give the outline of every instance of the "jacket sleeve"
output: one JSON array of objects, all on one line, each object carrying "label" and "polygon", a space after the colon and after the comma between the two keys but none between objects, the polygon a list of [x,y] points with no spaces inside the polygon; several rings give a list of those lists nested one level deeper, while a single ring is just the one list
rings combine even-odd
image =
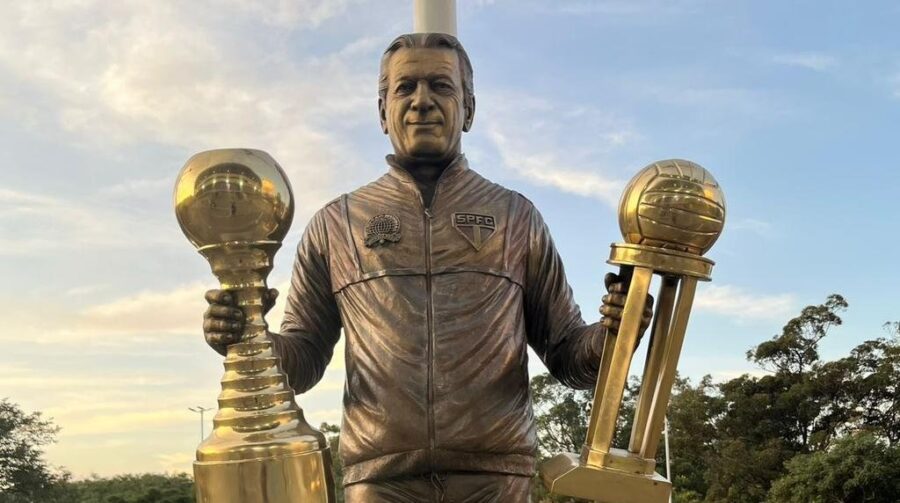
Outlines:
[{"label": "jacket sleeve", "polygon": [[322,377],[326,367],[332,357],[334,347],[339,339],[341,326],[340,315],[332,289],[328,264],[327,239],[324,212],[320,211],[310,222],[301,239],[294,262],[290,287],[280,334],[272,334],[274,349],[281,359],[282,368],[287,375],[291,386],[297,394],[310,390]]},{"label": "jacket sleeve", "polygon": [[539,213],[532,205],[528,204],[530,210],[528,248],[526,261],[525,298],[525,318],[528,341],[554,377],[567,386],[578,389],[589,389],[595,385],[600,363],[603,339],[606,335],[606,329],[598,323],[587,325],[583,319],[579,307],[574,301],[572,290],[567,281],[563,265],[546,225]]}]

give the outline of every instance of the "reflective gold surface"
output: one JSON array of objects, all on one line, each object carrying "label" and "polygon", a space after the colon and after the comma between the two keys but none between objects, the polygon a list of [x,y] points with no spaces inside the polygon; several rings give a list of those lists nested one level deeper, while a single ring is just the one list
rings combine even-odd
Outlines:
[{"label": "reflective gold surface", "polygon": [[655,162],[641,170],[628,184],[620,201],[619,210],[619,224],[624,238],[629,243],[682,251],[701,255],[710,249],[722,231],[725,215],[725,205],[724,194],[715,179],[707,170],[692,162],[678,159]]},{"label": "reflective gold surface", "polygon": [[[626,243],[612,244],[608,263],[620,266],[620,276],[631,279],[617,336],[609,335],[605,341],[585,445],[580,456],[566,453],[555,456],[540,466],[542,480],[551,492],[607,503],[666,503],[671,493],[671,483],[655,472],[655,458],[698,280],[709,281],[714,262],[702,257],[722,232],[725,215],[724,195],[714,178],[703,168],[689,161],[670,160],[654,163],[640,171],[628,184],[620,202],[619,222]],[[654,273],[662,277],[648,345],[648,350],[628,448],[616,449],[612,444],[625,386],[640,330],[641,318]]]},{"label": "reflective gold surface", "polygon": [[291,189],[281,167],[265,152],[248,149],[222,149],[198,153],[190,159],[179,174],[175,189],[175,211],[180,225],[188,238],[208,261],[222,288],[232,292],[245,320],[241,342],[230,346],[224,363],[225,371],[212,433],[199,446],[194,467],[198,501],[205,503],[245,503],[334,502],[334,492],[328,448],[323,435],[307,424],[273,350],[264,318],[264,296],[268,290],[266,279],[272,268],[272,260],[290,226],[294,209]]}]

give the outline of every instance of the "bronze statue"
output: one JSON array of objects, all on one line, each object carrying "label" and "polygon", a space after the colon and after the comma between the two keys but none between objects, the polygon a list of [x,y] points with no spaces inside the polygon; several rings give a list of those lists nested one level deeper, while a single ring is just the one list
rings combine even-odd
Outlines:
[{"label": "bronze statue", "polygon": [[[595,385],[605,339],[618,329],[627,285],[610,273],[599,324],[584,323],[546,225],[532,203],[521,195],[489,181],[471,169],[461,151],[461,135],[472,126],[475,104],[471,62],[455,36],[437,33],[402,35],[392,42],[382,57],[378,104],[382,128],[394,147],[394,154],[387,157],[388,172],[374,182],[330,202],[312,218],[298,246],[281,334],[269,334],[294,392],[303,393],[321,379],[342,329],[346,338],[346,382],[340,454],[344,463],[345,498],[349,502],[489,501],[528,502],[530,481],[535,471],[536,434],[529,394],[526,348],[531,345],[553,375],[568,386],[585,389]],[[207,294],[210,305],[203,324],[207,342],[219,351],[240,340],[242,317],[235,316],[230,292],[215,289]],[[652,299],[647,299],[640,325],[641,332],[650,323]]]}]

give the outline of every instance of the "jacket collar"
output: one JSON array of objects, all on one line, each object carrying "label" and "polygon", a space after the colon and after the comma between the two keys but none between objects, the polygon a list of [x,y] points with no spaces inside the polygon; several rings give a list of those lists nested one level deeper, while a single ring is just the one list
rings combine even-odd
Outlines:
[{"label": "jacket collar", "polygon": [[[388,174],[402,182],[416,185],[416,181],[410,173],[397,162],[395,155],[391,154],[386,156],[386,161],[389,166]],[[441,174],[438,180],[439,182],[454,177],[459,174],[468,170],[468,162],[464,154],[459,154],[445,169]]]}]

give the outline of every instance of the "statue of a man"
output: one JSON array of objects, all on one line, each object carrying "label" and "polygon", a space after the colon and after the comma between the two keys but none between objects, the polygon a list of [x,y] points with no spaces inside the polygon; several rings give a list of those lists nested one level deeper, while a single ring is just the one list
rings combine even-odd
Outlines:
[{"label": "statue of a man", "polygon": [[[395,153],[387,157],[388,172],[372,183],[327,203],[311,220],[298,247],[281,333],[271,335],[294,391],[304,393],[321,379],[343,328],[346,339],[346,379],[340,447],[344,468],[345,497],[347,502],[527,501],[535,466],[536,433],[529,391],[526,347],[531,346],[558,380],[580,390],[594,386],[604,338],[617,330],[626,288],[613,274],[608,275],[601,323],[585,324],[546,225],[532,203],[521,195],[489,181],[471,169],[461,151],[461,135],[471,127],[475,110],[471,62],[456,37],[431,33],[400,36],[391,43],[382,59],[378,102],[382,129],[390,138]],[[237,340],[243,324],[226,291],[211,291],[204,326],[207,341],[219,351]],[[643,328],[650,322],[651,310],[648,305]]]}]

